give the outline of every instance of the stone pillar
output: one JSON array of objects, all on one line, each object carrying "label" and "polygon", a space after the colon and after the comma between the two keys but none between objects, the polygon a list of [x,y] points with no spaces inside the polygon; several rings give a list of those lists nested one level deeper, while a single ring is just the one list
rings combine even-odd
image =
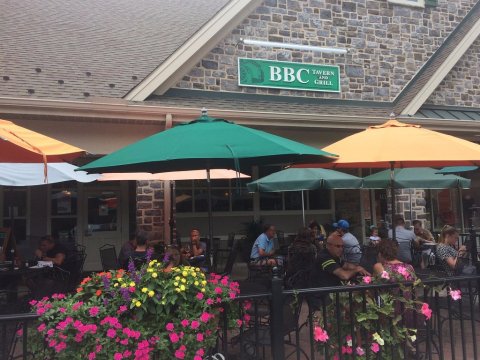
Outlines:
[{"label": "stone pillar", "polygon": [[[395,189],[396,199],[396,215],[401,216],[405,219],[406,225],[407,228],[412,226],[412,220],[421,220],[424,228],[429,228],[430,224],[426,206],[426,191],[423,189]],[[389,212],[390,212],[390,192],[387,192]]]},{"label": "stone pillar", "polygon": [[137,209],[136,216],[137,229],[145,231],[149,233],[152,240],[164,240],[164,225],[165,227],[163,210],[164,194],[164,185],[163,181],[137,181],[136,192]]}]

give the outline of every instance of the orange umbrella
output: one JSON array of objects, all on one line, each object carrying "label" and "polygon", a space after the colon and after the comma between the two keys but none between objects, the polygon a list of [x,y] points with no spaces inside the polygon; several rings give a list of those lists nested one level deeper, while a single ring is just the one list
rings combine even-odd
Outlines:
[{"label": "orange umbrella", "polygon": [[41,134],[16,125],[12,122],[0,119],[0,163],[37,163],[58,162],[68,162],[85,153],[85,151],[81,149]]},{"label": "orange umbrella", "polygon": [[[329,163],[307,164],[297,165],[294,167],[350,168],[391,168],[392,205],[392,221],[395,215],[394,182],[394,168],[413,167],[431,167],[480,165],[480,145],[452,136],[423,128],[419,125],[408,124],[397,121],[392,115],[391,119],[382,125],[372,126],[363,131],[347,137],[326,147],[322,150],[330,153],[339,154],[339,158]],[[395,238],[395,229],[393,225],[393,238]]]},{"label": "orange umbrella", "polygon": [[381,125],[371,126],[363,131],[347,137],[324,148],[323,151],[339,154],[339,158],[332,162],[319,164],[303,164],[294,167],[350,168],[385,168],[462,166],[471,165],[480,166],[480,145],[452,136],[423,128],[419,125],[408,124],[392,119]]},{"label": "orange umbrella", "polygon": [[[207,178],[206,170],[192,170],[190,171],[179,171],[159,173],[103,173],[97,181],[111,181],[134,180],[206,180]],[[225,179],[244,178],[248,178],[251,176],[240,173],[233,170],[223,169],[212,169],[210,172],[210,179]]]}]

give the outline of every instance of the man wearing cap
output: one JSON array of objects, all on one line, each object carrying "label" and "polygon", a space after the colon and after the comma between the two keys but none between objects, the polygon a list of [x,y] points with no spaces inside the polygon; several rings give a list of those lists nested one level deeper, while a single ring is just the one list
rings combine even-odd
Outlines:
[{"label": "man wearing cap", "polygon": [[336,228],[336,231],[342,238],[344,246],[343,256],[346,262],[353,264],[359,264],[361,259],[361,255],[362,255],[359,243],[357,239],[353,234],[349,232],[350,225],[348,221],[341,219],[336,223],[332,225]]}]

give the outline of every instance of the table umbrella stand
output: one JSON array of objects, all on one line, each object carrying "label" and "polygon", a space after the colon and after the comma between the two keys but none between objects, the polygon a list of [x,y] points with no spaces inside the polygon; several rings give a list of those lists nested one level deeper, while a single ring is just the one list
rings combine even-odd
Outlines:
[{"label": "table umbrella stand", "polygon": [[396,207],[395,194],[395,177],[394,162],[390,162],[390,172],[391,192],[391,212],[392,220],[391,218],[392,224],[392,240],[396,241],[396,231],[395,216],[396,210],[395,205]]},{"label": "table umbrella stand", "polygon": [[209,260],[209,264],[212,269],[213,267],[214,262],[213,239],[213,221],[212,206],[211,187],[210,168],[206,168],[207,178],[207,191],[208,213],[208,229],[209,239],[208,237],[209,245],[208,256]]}]

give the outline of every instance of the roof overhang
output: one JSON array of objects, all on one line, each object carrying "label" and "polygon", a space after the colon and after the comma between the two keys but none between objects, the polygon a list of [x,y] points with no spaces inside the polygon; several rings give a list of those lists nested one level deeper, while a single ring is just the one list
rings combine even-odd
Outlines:
[{"label": "roof overhang", "polygon": [[149,75],[125,96],[125,100],[136,101],[143,101],[154,92],[161,95],[173,86],[197,63],[235,27],[242,21],[261,4],[262,0],[232,0],[214,16],[197,32],[190,38]]}]

